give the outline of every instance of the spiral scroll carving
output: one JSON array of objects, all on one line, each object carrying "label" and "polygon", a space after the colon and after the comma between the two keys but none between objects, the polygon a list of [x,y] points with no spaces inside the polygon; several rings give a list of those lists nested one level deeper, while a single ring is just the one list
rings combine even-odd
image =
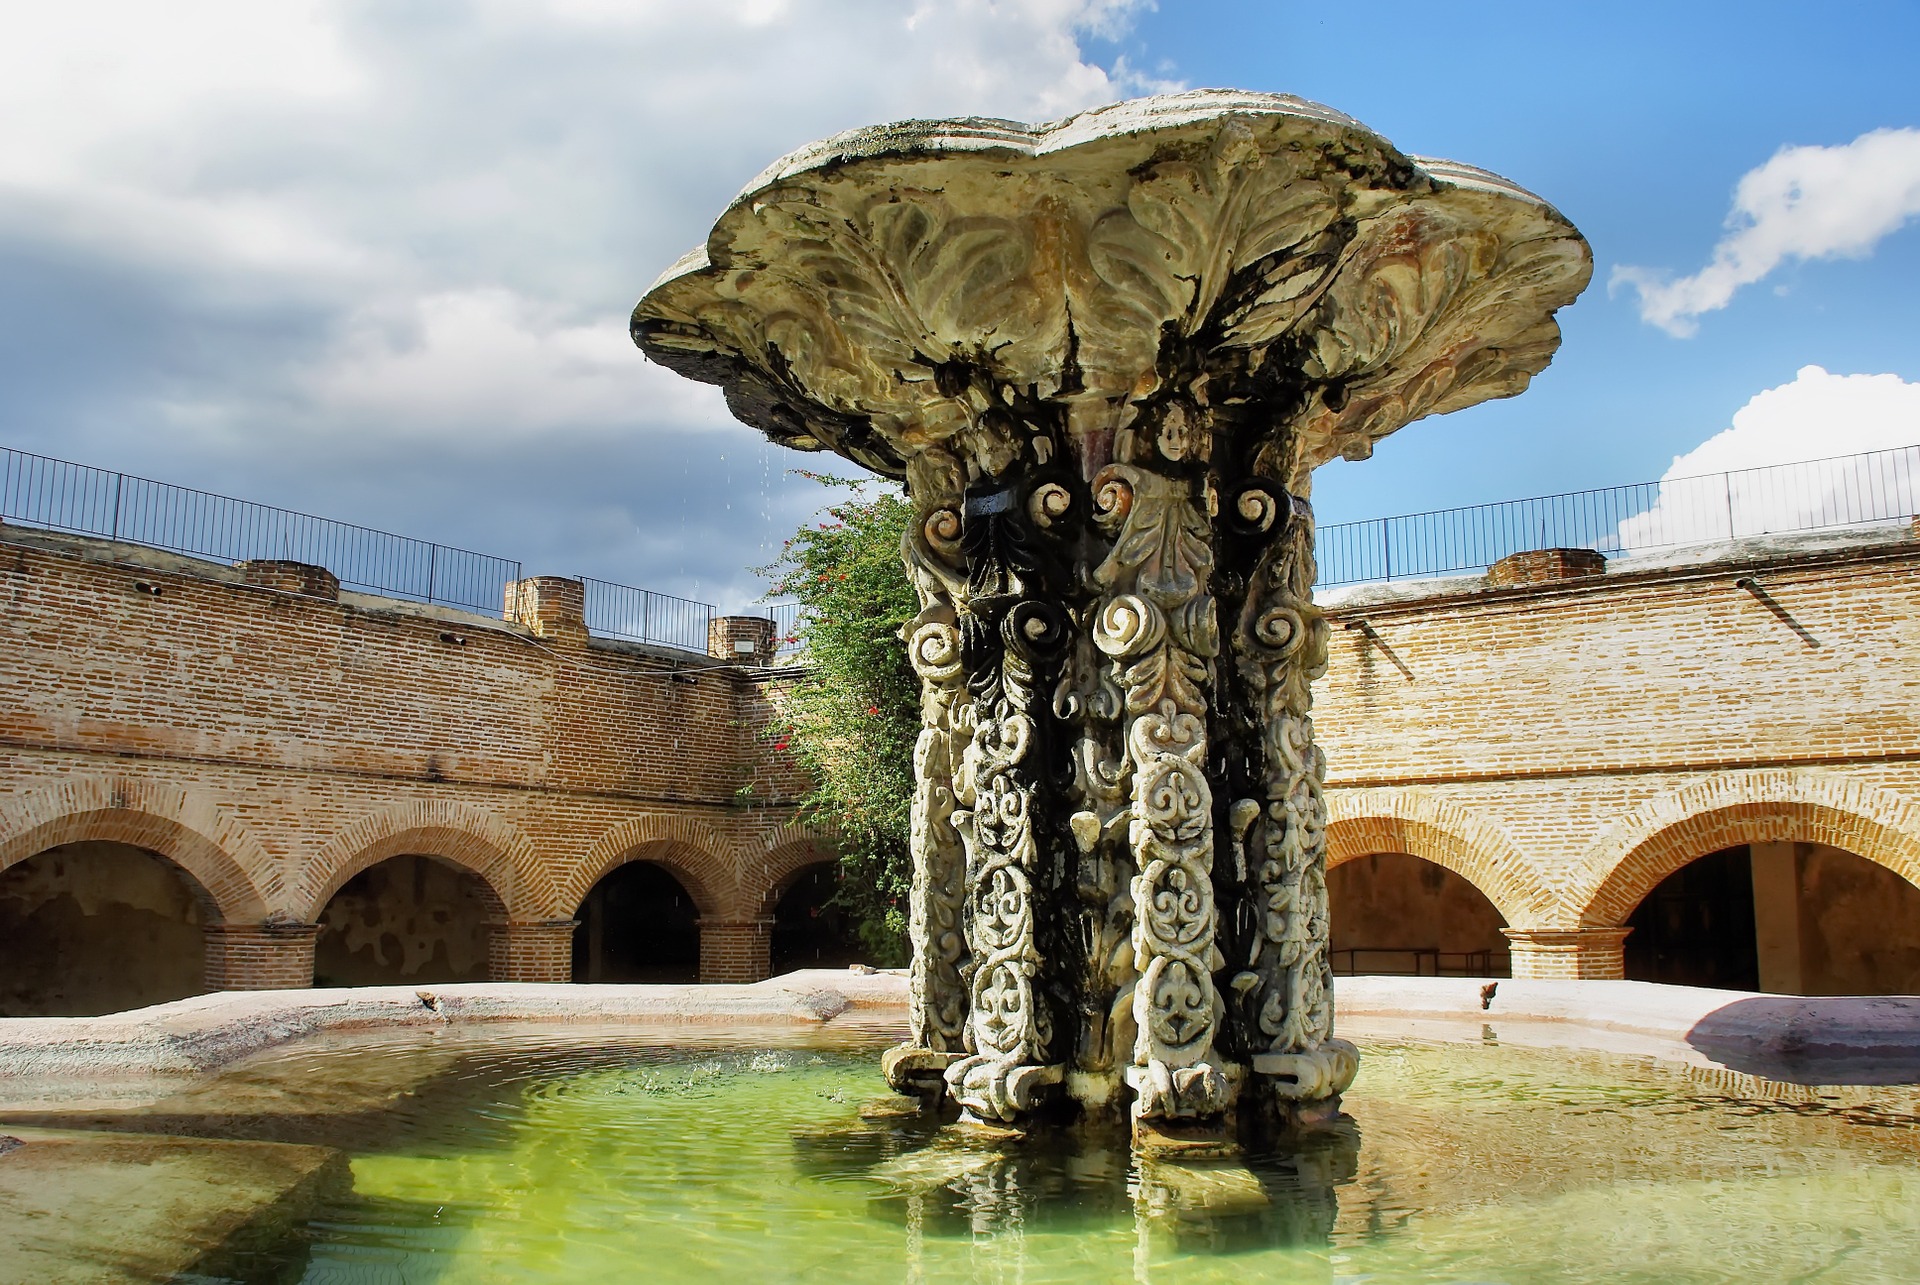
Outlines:
[{"label": "spiral scroll carving", "polygon": [[1484,170],[1410,156],[1340,112],[1280,95],[1198,91],[1105,107],[1045,126],[975,119],[907,123],[822,141],[777,162],[724,211],[707,240],[657,282],[633,313],[632,335],[654,361],[723,389],[734,415],[798,450],[829,449],[904,484],[916,510],[902,552],[922,608],[902,635],[922,690],[911,825],[911,1042],[888,1056],[892,1082],[1013,1124],[1064,1093],[1090,1115],[1131,1109],[1138,1128],[1185,1128],[1250,1104],[1287,1119],[1290,1101],[1327,1105],[1354,1075],[1353,1050],[1332,1036],[1321,753],[1314,743],[1309,686],[1326,662],[1326,627],[1314,606],[1309,474],[1331,457],[1365,458],[1376,440],[1418,417],[1520,392],[1558,345],[1554,312],[1579,294],[1592,270],[1587,244],[1553,207]]},{"label": "spiral scroll carving", "polygon": [[[1095,617],[1094,640],[1113,668],[1114,683],[1124,693],[1126,766],[1131,773],[1128,843],[1135,874],[1131,880],[1134,1044],[1127,1078],[1136,1095],[1134,1114],[1144,1120],[1216,1115],[1226,1107],[1227,1080],[1215,1060],[1214,1038],[1223,1010],[1212,978],[1218,964],[1213,889],[1212,791],[1207,778],[1207,699],[1217,639],[1211,596],[1204,590],[1213,564],[1207,517],[1190,480],[1127,464],[1114,464],[1095,480],[1099,517],[1114,543],[1092,578],[1105,590]],[[1191,432],[1182,427],[1183,452],[1194,444]]]},{"label": "spiral scroll carving", "polygon": [[1254,913],[1253,930],[1232,985],[1251,1020],[1247,1032],[1254,1069],[1280,1097],[1295,1099],[1324,1097],[1343,1091],[1358,1065],[1352,1046],[1332,1038],[1333,1012],[1325,867],[1327,818],[1323,795],[1324,759],[1313,739],[1310,685],[1327,667],[1327,626],[1311,595],[1315,572],[1311,510],[1297,503],[1252,575],[1234,648],[1240,674],[1261,719],[1262,798],[1237,802],[1234,813],[1243,819],[1246,892]]}]

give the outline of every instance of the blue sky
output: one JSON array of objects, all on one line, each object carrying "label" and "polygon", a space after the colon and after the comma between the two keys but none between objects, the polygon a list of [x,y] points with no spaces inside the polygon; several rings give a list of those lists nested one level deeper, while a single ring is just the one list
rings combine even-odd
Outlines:
[{"label": "blue sky", "polygon": [[1142,16],[1121,43],[1129,57],[1190,81],[1289,92],[1339,106],[1412,152],[1458,158],[1503,173],[1551,200],[1587,235],[1597,259],[1594,285],[1561,319],[1566,341],[1554,364],[1523,397],[1413,424],[1382,443],[1369,462],[1333,465],[1316,479],[1316,507],[1323,522],[1657,478],[1681,455],[1718,432],[1756,392],[1786,384],[1808,363],[1839,373],[1892,373],[1920,382],[1920,225],[1882,239],[1869,258],[1790,264],[1701,319],[1696,335],[1682,340],[1640,320],[1632,291],[1607,292],[1614,265],[1645,265],[1689,274],[1704,265],[1722,231],[1737,180],[1787,145],[1842,145],[1875,128],[1920,126],[1920,5],[1909,3],[1614,3],[1436,5],[1380,2],[1351,8],[1376,38],[1362,45],[1329,5],[1181,2]]},{"label": "blue sky", "polygon": [[[623,334],[631,303],[765,162],[815,137],[877,120],[970,112],[1039,120],[1166,85],[1294,92],[1357,116],[1407,151],[1451,157],[1502,172],[1559,205],[1595,246],[1596,283],[1563,317],[1562,354],[1524,397],[1410,425],[1363,463],[1329,465],[1315,482],[1322,523],[1658,477],[1683,456],[1714,468],[1920,441],[1920,4],[1324,4],[1095,0],[625,2],[621,0],[176,0],[75,0],[57,7],[0,2],[0,442],[522,558],[531,571],[590,574],[736,605],[756,592],[750,573],[817,499],[783,470],[802,463],[728,420],[715,395],[643,364]],[[1759,272],[1717,308],[1695,312],[1717,247]],[[1728,225],[1740,183],[1754,173],[1759,215]],[[1797,202],[1764,204],[1767,177],[1801,184]],[[1872,384],[1799,376],[1810,365],[1839,376],[1895,376]],[[1673,305],[1648,321],[1647,296]]]}]

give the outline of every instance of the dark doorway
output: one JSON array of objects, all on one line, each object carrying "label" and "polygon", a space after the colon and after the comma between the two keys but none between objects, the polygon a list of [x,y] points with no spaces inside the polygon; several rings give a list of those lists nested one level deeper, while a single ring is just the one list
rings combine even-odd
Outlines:
[{"label": "dark doorway", "polygon": [[502,917],[495,894],[479,875],[448,862],[423,855],[401,855],[379,862],[349,879],[329,901],[319,917],[320,930],[315,944],[315,984],[319,986],[358,986],[485,981],[488,977],[489,921]]},{"label": "dark doorway", "polygon": [[771,944],[771,968],[775,975],[801,968],[843,968],[850,964],[868,962],[868,954],[860,944],[852,919],[840,907],[829,904],[837,885],[837,867],[831,862],[806,868],[794,881],[776,904]]},{"label": "dark doorway", "polygon": [[1754,888],[1748,847],[1742,846],[1705,855],[1680,868],[1655,887],[1632,913],[1626,923],[1632,929],[1624,945],[1624,970],[1626,979],[1725,989],[1757,991],[1759,980],[1754,908]]},{"label": "dark doorway", "polygon": [[90,1016],[135,1009],[204,992],[204,927],[212,910],[199,886],[168,860],[146,850],[115,842],[80,842],[50,849],[0,872],[0,1016]]},{"label": "dark doorway", "polygon": [[574,936],[572,977],[575,982],[691,982],[697,979],[699,964],[698,910],[691,896],[671,872],[652,862],[634,861],[622,865],[601,879],[587,895],[576,917],[581,923]]}]

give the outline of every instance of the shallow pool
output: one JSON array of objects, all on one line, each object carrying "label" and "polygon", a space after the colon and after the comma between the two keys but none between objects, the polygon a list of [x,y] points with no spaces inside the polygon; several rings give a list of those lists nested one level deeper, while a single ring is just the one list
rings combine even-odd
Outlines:
[{"label": "shallow pool", "polygon": [[[1502,1045],[1372,1041],[1342,1122],[1287,1153],[1208,1163],[1139,1165],[1124,1147],[1095,1137],[992,1146],[915,1119],[863,1119],[862,1108],[881,1094],[876,1058],[887,1039],[875,1034],[640,1036],[627,1032],[563,1033],[373,1037],[277,1051],[129,1114],[69,1108],[10,1117],[44,1127],[262,1141],[334,1149],[343,1159],[177,1279],[328,1282],[523,1281],[1269,1281],[1434,1282],[1911,1281],[1920,1276],[1920,1123],[1899,1111],[1730,1096],[1673,1067]],[[117,1228],[101,1223],[95,1265],[112,1262]]]}]

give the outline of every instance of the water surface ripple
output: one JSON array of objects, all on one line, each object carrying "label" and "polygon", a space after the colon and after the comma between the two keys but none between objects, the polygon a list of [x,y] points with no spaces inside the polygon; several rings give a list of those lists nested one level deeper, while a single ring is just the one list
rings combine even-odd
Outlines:
[{"label": "water surface ripple", "polygon": [[1110,1136],[1070,1136],[991,1146],[919,1118],[862,1118],[862,1107],[879,1096],[878,1038],[756,1034],[697,1038],[580,1032],[342,1038],[265,1055],[126,1118],[63,1118],[45,1123],[326,1145],[347,1154],[352,1180],[335,1183],[269,1233],[255,1229],[182,1279],[321,1283],[591,1281],[1238,1282],[1905,1282],[1920,1276],[1920,1127],[1897,1111],[1731,1093],[1660,1065],[1502,1046],[1373,1042],[1341,1122],[1276,1153],[1197,1163],[1140,1162]]}]

